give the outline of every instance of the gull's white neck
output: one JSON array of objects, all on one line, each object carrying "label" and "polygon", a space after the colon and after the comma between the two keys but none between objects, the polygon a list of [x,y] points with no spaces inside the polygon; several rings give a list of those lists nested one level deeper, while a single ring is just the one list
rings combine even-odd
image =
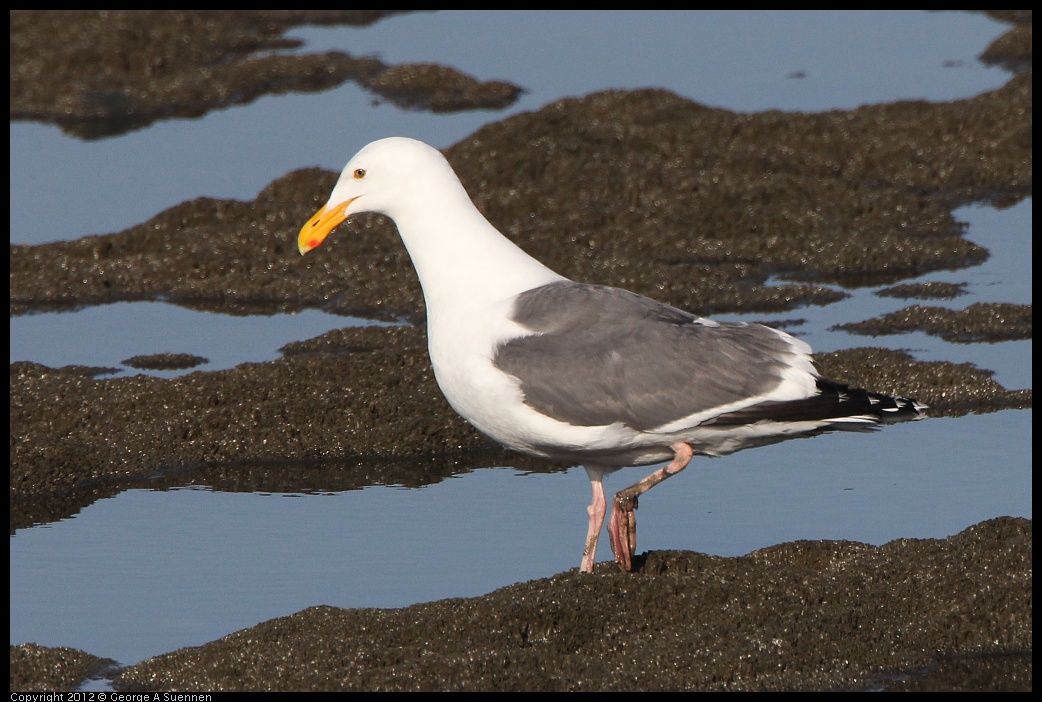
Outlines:
[{"label": "gull's white neck", "polygon": [[426,204],[420,205],[416,201],[394,213],[393,218],[419,277],[430,317],[443,307],[455,309],[458,315],[478,304],[492,304],[562,277],[529,255],[494,228],[474,205],[460,183],[456,179],[438,189],[437,199],[424,197]]}]

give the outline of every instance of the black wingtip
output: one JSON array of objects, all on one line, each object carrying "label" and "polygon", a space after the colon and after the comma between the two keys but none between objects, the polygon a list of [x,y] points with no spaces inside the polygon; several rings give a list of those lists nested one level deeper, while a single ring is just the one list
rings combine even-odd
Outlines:
[{"label": "black wingtip", "polygon": [[837,399],[837,406],[843,410],[841,416],[852,416],[866,414],[878,417],[879,421],[887,423],[925,418],[929,406],[913,398],[894,396],[858,388],[851,388],[847,385],[824,378],[818,378],[816,382],[819,391],[826,396],[831,396]]}]

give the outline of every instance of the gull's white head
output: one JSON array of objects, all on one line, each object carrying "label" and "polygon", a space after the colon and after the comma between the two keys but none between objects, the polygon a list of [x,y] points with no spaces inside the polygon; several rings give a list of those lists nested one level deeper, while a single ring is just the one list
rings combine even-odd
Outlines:
[{"label": "gull's white head", "polygon": [[438,150],[418,140],[400,137],[391,137],[372,142],[359,151],[346,165],[326,204],[303,226],[298,238],[298,248],[302,255],[319,246],[336,227],[353,215],[365,212],[375,212],[394,218],[408,208],[436,207],[441,200],[463,190],[450,165]]}]

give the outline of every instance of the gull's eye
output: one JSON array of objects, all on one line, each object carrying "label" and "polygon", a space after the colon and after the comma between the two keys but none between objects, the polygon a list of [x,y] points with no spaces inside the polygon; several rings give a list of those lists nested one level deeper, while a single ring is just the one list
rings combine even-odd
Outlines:
[{"label": "gull's eye", "polygon": [[361,168],[357,168],[353,173],[354,179],[359,180],[363,179],[366,175],[366,170]]}]

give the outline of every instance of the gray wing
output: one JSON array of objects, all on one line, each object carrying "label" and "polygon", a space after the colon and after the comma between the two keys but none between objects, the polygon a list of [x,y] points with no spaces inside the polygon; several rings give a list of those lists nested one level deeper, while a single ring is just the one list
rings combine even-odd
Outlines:
[{"label": "gray wing", "polygon": [[791,345],[771,329],[757,325],[708,322],[686,312],[620,289],[564,281],[542,286],[519,295],[511,318],[534,333],[502,343],[492,361],[500,369],[518,379],[527,404],[541,413],[570,424],[588,426],[622,423],[641,431],[655,429],[683,417],[769,392],[781,382],[782,373],[794,356]]}]

